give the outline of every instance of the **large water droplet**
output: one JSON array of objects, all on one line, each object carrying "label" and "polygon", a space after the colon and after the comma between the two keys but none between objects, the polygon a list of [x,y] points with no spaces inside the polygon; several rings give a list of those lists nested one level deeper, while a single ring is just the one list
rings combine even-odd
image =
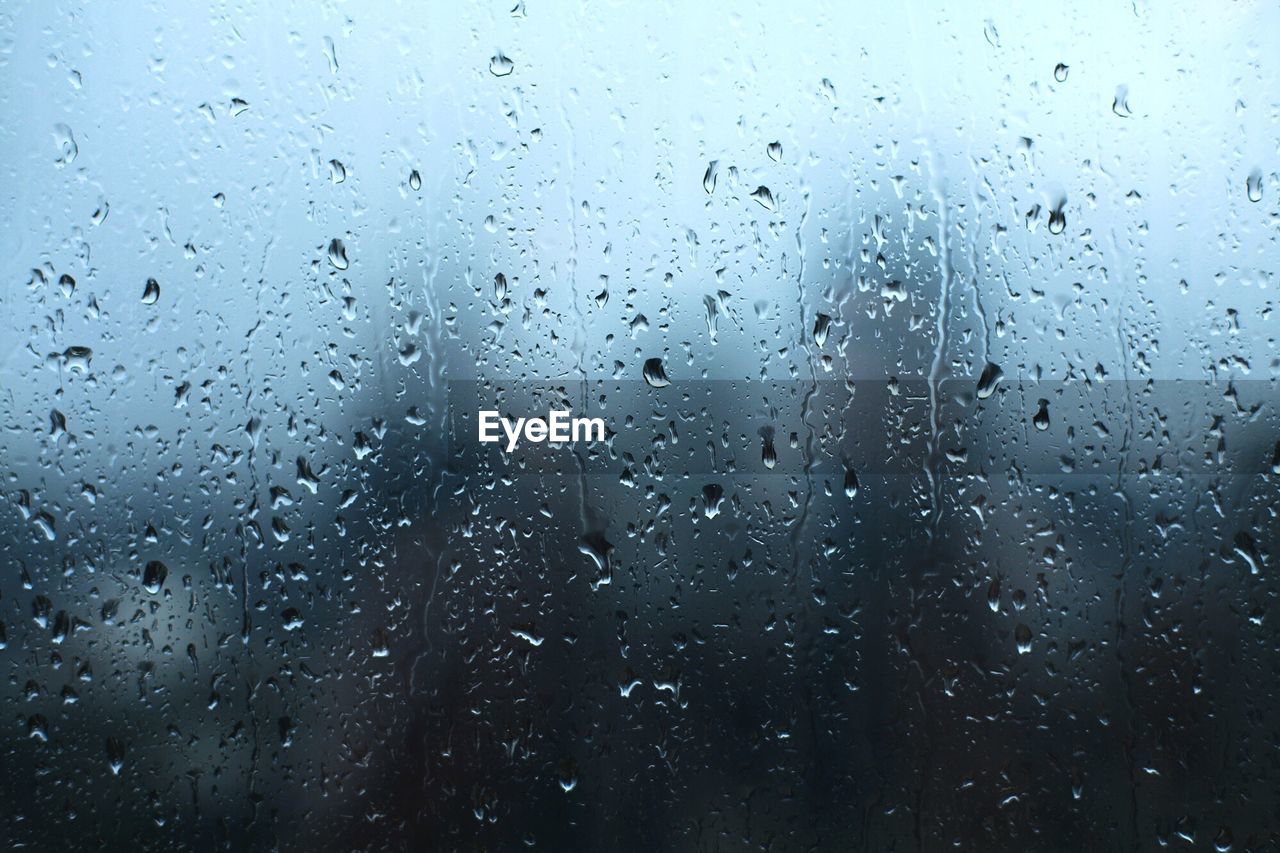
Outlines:
[{"label": "large water droplet", "polygon": [[1033,423],[1036,429],[1040,431],[1044,431],[1048,429],[1050,424],[1050,419],[1048,409],[1048,400],[1041,398],[1038,402],[1038,410],[1033,417]]},{"label": "large water droplet", "polygon": [[1114,114],[1122,118],[1127,118],[1132,116],[1132,111],[1127,102],[1128,94],[1128,86],[1121,85],[1117,87],[1113,101],[1112,110]]},{"label": "large water droplet", "polygon": [[342,240],[334,237],[329,245],[328,250],[328,257],[331,264],[340,271],[347,270],[349,266],[349,262],[346,253],[345,245]]},{"label": "large water droplet", "polygon": [[712,518],[719,514],[724,494],[723,488],[717,484],[707,484],[703,488],[704,515],[708,518]]},{"label": "large water droplet", "polygon": [[767,469],[772,469],[776,466],[777,460],[777,455],[774,443],[774,434],[772,428],[766,428],[761,430],[762,446],[762,462]]},{"label": "large water droplet", "polygon": [[1263,197],[1263,190],[1262,175],[1260,171],[1255,169],[1247,176],[1246,185],[1247,196],[1250,202],[1257,203],[1261,201]]},{"label": "large water droplet", "polygon": [[489,68],[492,74],[497,77],[503,77],[511,74],[514,69],[514,62],[499,51],[491,59]]},{"label": "large water droplet", "polygon": [[984,368],[979,378],[977,386],[977,397],[980,399],[986,399],[992,396],[996,389],[999,381],[1002,375],[1002,370],[998,365],[988,362]]},{"label": "large water droplet", "polygon": [[713,160],[708,165],[703,178],[703,185],[704,189],[707,194],[712,194],[716,186],[718,167],[718,160]]},{"label": "large water droplet", "polygon": [[143,580],[143,587],[150,594],[159,594],[167,577],[168,570],[165,564],[157,560],[148,562],[144,567]]},{"label": "large water droplet", "polygon": [[828,333],[832,318],[823,312],[816,315],[813,332],[814,340],[819,349],[824,346],[828,336]]},{"label": "large water droplet", "polygon": [[662,360],[659,358],[650,358],[644,362],[642,373],[644,379],[646,383],[655,388],[660,388],[665,387],[671,383],[666,374]]},{"label": "large water droplet", "polygon": [[1015,637],[1016,647],[1019,654],[1025,654],[1030,653],[1032,647],[1033,635],[1031,629],[1023,623],[1019,623],[1015,629]]},{"label": "large water droplet", "polygon": [[108,737],[106,740],[106,750],[109,767],[113,774],[118,775],[123,767],[126,753],[126,748],[124,743],[118,737]]},{"label": "large water droplet", "polygon": [[846,497],[851,499],[856,496],[859,489],[859,480],[855,469],[851,467],[846,467],[844,478],[843,487]]},{"label": "large water droplet", "polygon": [[1065,230],[1066,224],[1066,219],[1064,211],[1060,208],[1056,208],[1050,212],[1048,227],[1050,233],[1055,235],[1060,234]]},{"label": "large water droplet", "polygon": [[143,304],[152,305],[156,303],[160,296],[160,287],[155,278],[148,278],[145,285],[142,300]]}]

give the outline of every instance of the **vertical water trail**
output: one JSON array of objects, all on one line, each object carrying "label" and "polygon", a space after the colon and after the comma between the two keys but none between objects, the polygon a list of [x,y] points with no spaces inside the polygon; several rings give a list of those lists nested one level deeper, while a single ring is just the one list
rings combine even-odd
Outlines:
[{"label": "vertical water trail", "polygon": [[[575,198],[576,174],[576,158],[574,132],[562,99],[559,104],[560,120],[565,130],[568,180],[567,194],[569,209],[570,253],[567,263],[572,303],[577,325],[574,334],[574,349],[577,357],[576,370],[580,381],[581,391],[579,410],[582,416],[587,416],[587,378],[585,370],[585,356],[587,335],[585,314],[581,304],[576,275],[579,249],[578,242],[577,215],[578,205]],[[580,527],[584,537],[593,533],[602,533],[602,526],[588,503],[588,484],[584,452],[576,441],[573,446],[573,454],[578,469],[579,483],[578,507]],[[608,565],[600,569],[607,578]]]},{"label": "vertical water trail", "polygon": [[982,232],[980,216],[980,205],[981,201],[976,185],[972,191],[973,230],[969,237],[968,244],[970,268],[969,272],[971,279],[975,312],[979,320],[981,363],[978,367],[979,371],[983,370],[987,364],[991,363],[990,344],[990,331],[980,284],[977,250],[977,245]]},{"label": "vertical water trail", "polygon": [[950,294],[954,272],[950,255],[949,224],[945,179],[940,177],[933,144],[929,144],[928,157],[931,174],[930,186],[938,213],[938,254],[941,280],[937,314],[937,337],[928,376],[930,416],[930,437],[925,471],[930,491],[930,539],[937,538],[942,512],[940,398],[940,389],[948,340],[948,319],[950,308]]},{"label": "vertical water trail", "polygon": [[802,190],[804,207],[796,235],[798,257],[798,270],[796,280],[796,297],[799,320],[798,351],[804,354],[810,372],[810,385],[805,394],[802,402],[801,419],[807,430],[805,445],[805,462],[804,471],[806,487],[800,514],[791,532],[793,575],[797,574],[800,560],[800,539],[808,519],[813,493],[813,472],[815,461],[815,430],[809,419],[811,402],[817,390],[817,376],[811,349],[808,343],[808,327],[805,320],[804,301],[804,283],[806,267],[804,229],[810,214],[811,195],[807,187]]}]

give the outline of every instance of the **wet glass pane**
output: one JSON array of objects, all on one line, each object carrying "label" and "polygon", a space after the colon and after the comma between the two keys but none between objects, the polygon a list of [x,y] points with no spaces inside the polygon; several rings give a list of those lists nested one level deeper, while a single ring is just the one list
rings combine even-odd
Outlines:
[{"label": "wet glass pane", "polygon": [[15,0],[0,7],[0,630],[1,842],[22,849],[433,850],[1270,850],[1280,844],[1275,553],[1280,467],[1275,311],[1280,231],[1280,11],[1257,3],[920,4],[767,3],[103,3]]}]

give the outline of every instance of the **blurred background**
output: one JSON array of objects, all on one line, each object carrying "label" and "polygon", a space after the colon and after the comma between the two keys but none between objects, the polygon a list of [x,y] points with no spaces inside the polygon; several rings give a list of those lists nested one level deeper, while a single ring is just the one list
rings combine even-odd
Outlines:
[{"label": "blurred background", "polygon": [[[1272,850],[1280,843],[1280,635],[1272,617],[1280,469],[1275,309],[1280,201],[1280,10],[1261,3],[924,4],[314,2],[101,4],[13,0],[0,10],[0,667],[0,839],[8,848],[303,850]],[[501,450],[474,440],[478,408],[528,417],[556,406],[607,421],[607,441]]]}]

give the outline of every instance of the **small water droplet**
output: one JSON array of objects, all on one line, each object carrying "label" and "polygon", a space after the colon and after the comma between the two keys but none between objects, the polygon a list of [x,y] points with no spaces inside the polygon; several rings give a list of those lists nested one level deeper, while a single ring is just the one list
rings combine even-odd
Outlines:
[{"label": "small water droplet", "polygon": [[148,278],[145,285],[142,300],[143,304],[148,305],[152,305],[156,303],[160,296],[160,287],[157,281],[153,278]]},{"label": "small water droplet", "polygon": [[774,141],[767,146],[767,153],[770,158],[776,162],[780,161],[782,154],[782,146],[780,142]]},{"label": "small water droplet", "polygon": [[417,191],[421,189],[421,177],[417,169],[411,171],[409,179],[409,184],[412,190]]},{"label": "small water droplet", "polygon": [[1059,62],[1055,67],[1053,72],[1055,80],[1060,83],[1066,81],[1068,76],[1069,66]]}]

